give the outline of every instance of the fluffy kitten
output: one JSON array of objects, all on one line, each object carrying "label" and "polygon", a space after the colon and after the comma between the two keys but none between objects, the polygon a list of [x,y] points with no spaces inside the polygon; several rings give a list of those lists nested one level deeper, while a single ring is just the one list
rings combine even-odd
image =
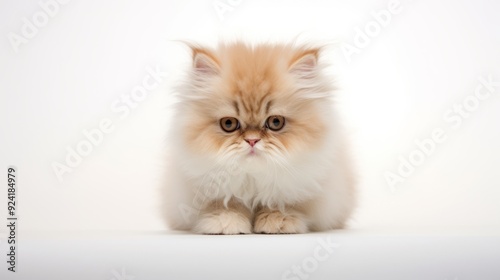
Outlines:
[{"label": "fluffy kitten", "polygon": [[254,46],[238,42],[221,45],[215,50],[191,45],[193,62],[189,77],[179,90],[180,101],[177,105],[171,133],[171,158],[168,177],[165,211],[170,228],[209,234],[270,233],[301,233],[342,228],[352,213],[355,203],[354,181],[351,172],[342,133],[331,100],[333,89],[329,80],[322,73],[322,67],[318,64],[319,48],[298,47],[290,44],[265,44]]}]

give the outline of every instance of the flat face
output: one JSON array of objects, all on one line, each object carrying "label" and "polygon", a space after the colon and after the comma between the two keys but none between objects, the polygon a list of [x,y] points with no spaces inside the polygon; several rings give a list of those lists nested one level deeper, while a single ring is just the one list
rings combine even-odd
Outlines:
[{"label": "flat face", "polygon": [[263,167],[276,160],[285,161],[291,157],[297,157],[316,151],[324,140],[327,128],[324,109],[325,98],[313,98],[319,93],[327,91],[330,87],[320,76],[316,67],[316,50],[292,47],[287,45],[264,45],[252,47],[242,44],[223,45],[216,51],[194,49],[194,66],[191,84],[187,94],[194,98],[184,100],[185,120],[181,121],[184,140],[188,149],[195,154],[221,158],[241,164],[249,163]]}]

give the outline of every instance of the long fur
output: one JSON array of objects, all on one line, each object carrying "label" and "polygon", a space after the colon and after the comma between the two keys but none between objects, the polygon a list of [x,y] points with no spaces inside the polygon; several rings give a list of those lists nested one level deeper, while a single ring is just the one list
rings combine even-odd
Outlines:
[{"label": "long fur", "polygon": [[[171,228],[206,233],[227,234],[256,232],[271,233],[295,233],[342,228],[355,207],[355,185],[343,133],[332,100],[334,90],[329,79],[323,75],[324,64],[319,62],[321,49],[289,44],[265,44],[253,46],[241,42],[222,44],[215,50],[192,45],[193,65],[187,79],[178,90],[179,101],[170,131],[171,147],[165,197],[165,217]],[[284,116],[286,120],[284,128],[276,132],[264,128],[264,121],[271,115]],[[224,117],[236,117],[240,122],[242,128],[232,133],[223,132],[218,121]],[[249,155],[250,145],[243,139],[251,137],[261,139],[255,146],[255,155]]]}]

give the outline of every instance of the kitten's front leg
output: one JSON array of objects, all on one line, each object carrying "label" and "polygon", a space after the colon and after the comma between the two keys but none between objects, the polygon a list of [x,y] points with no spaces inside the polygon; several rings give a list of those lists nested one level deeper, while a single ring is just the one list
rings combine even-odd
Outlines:
[{"label": "kitten's front leg", "polygon": [[308,227],[305,218],[305,216],[298,211],[292,208],[287,209],[283,212],[277,210],[273,210],[267,207],[263,207],[255,213],[255,217],[253,231],[256,233],[275,234],[284,233],[304,233],[308,232]]},{"label": "kitten's front leg", "polygon": [[251,223],[252,215],[251,211],[239,202],[233,199],[228,202],[227,208],[222,201],[213,201],[201,212],[199,217],[194,226],[193,231],[198,233],[207,234],[247,234],[252,232],[252,228]]}]

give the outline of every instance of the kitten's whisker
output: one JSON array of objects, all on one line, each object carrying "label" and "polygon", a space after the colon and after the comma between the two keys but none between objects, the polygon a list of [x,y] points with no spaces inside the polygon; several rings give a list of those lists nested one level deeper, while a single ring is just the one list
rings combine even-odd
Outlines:
[{"label": "kitten's whisker", "polygon": [[273,163],[274,169],[274,178],[273,182],[274,182],[273,186],[273,190],[277,189],[276,188],[277,176],[277,166],[275,161],[273,160],[270,161]]},{"label": "kitten's whisker", "polygon": [[270,150],[275,153],[277,154],[273,156],[273,162],[277,163],[281,168],[289,174],[296,180],[298,180],[297,176],[296,178],[296,173],[299,173],[295,168],[287,164],[279,153],[279,152],[275,150],[275,147],[270,147]]},{"label": "kitten's whisker", "polygon": [[[195,204],[195,202],[199,194],[203,194],[203,200],[200,205],[196,205],[200,208],[202,207],[208,197],[207,193],[203,193],[202,188],[206,187],[207,185],[204,183],[207,178],[207,177],[211,176],[211,178],[210,182],[208,186],[212,186],[214,181],[217,177],[217,173],[218,174],[226,167],[217,161],[215,163],[216,168],[213,169],[208,172],[206,172],[201,181],[197,185],[194,198],[193,199],[193,204]],[[220,190],[220,186],[217,186],[217,195]],[[197,209],[200,210],[202,209]]]}]

